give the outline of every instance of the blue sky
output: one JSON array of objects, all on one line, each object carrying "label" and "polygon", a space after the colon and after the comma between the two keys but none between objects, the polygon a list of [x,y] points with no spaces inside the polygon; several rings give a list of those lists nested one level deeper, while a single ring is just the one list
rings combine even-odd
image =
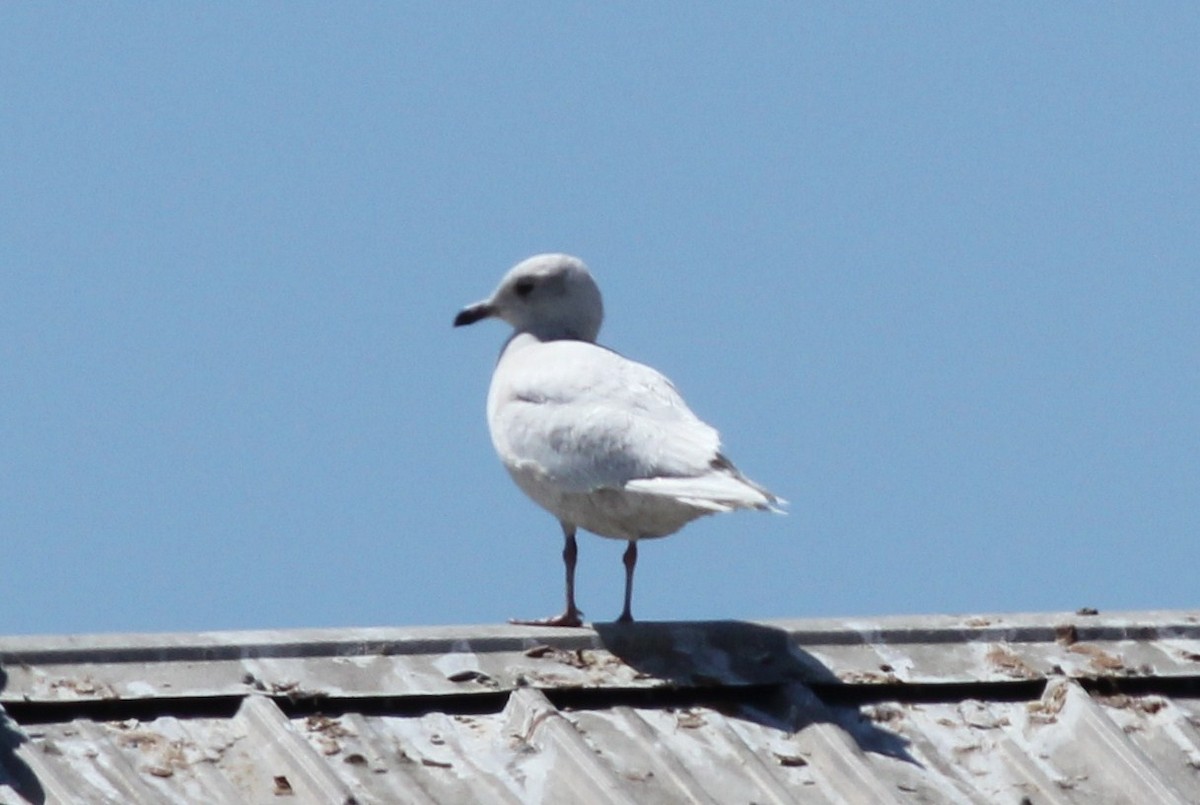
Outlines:
[{"label": "blue sky", "polygon": [[[0,12],[0,474],[0,633],[492,623],[559,612],[562,592],[559,527],[512,485],[492,452],[482,408],[503,325],[450,328],[457,309],[488,294],[509,265],[540,251],[571,251],[588,261],[606,296],[605,344],[662,370],[724,438],[728,453],[746,473],[792,502],[788,517],[751,513],[709,518],[642,548],[633,611],[646,620],[1195,607],[1200,544],[1200,14],[1192,4],[867,4],[566,3],[5,5]],[[589,619],[610,620],[620,611],[622,543],[583,536],[578,601]]]}]

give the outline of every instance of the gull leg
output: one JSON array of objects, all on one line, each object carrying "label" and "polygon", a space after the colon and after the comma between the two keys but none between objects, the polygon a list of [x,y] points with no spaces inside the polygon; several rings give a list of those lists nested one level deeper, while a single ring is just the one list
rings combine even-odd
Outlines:
[{"label": "gull leg", "polygon": [[619,623],[629,623],[633,621],[631,610],[631,602],[633,577],[638,555],[637,542],[631,539],[623,556],[623,562],[625,569],[624,608],[618,619]]},{"label": "gull leg", "polygon": [[581,612],[575,605],[575,574],[578,552],[576,537],[576,528],[563,522],[564,544],[562,555],[565,568],[566,610],[561,615],[538,619],[510,619],[510,623],[520,625],[575,627],[582,626]]},{"label": "gull leg", "polygon": [[575,533],[575,528],[572,526],[568,528],[564,526],[564,546],[562,554],[565,570],[565,585],[566,607],[563,618],[575,620],[574,625],[581,625],[580,614],[576,606],[575,597],[575,575],[578,551]]}]

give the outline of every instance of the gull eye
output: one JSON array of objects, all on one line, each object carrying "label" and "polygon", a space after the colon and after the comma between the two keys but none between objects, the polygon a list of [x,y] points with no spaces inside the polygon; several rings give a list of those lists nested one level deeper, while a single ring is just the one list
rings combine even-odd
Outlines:
[{"label": "gull eye", "polygon": [[533,289],[535,284],[533,280],[529,278],[522,278],[515,283],[514,290],[519,297],[524,298],[528,296]]}]

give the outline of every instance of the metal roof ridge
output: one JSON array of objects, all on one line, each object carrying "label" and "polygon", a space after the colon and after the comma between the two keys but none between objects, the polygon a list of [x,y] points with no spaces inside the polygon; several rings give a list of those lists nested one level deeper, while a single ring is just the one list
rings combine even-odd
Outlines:
[{"label": "metal roof ridge", "polygon": [[[567,650],[599,647],[606,635],[644,636],[693,632],[718,633],[751,625],[787,634],[801,645],[853,645],[995,641],[1018,642],[1051,642],[1061,637],[1060,629],[1073,625],[1078,640],[1200,638],[1200,610],[1154,610],[1104,613],[1020,613],[973,615],[898,615],[842,618],[686,621],[641,621],[631,624],[597,623],[576,629],[498,624],[455,626],[392,626],[298,629],[0,636],[0,663],[97,661],[152,661],[414,654],[523,650],[540,643]],[[108,654],[119,649],[120,660]]]}]

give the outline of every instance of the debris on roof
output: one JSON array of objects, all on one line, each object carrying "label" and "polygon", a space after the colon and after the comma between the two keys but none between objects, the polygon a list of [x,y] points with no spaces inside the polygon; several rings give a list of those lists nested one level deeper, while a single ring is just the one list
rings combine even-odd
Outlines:
[{"label": "debris on roof", "polygon": [[506,626],[0,638],[0,802],[392,803],[397,802],[787,802],[1200,803],[1200,611],[783,621],[598,624],[585,630]]}]

